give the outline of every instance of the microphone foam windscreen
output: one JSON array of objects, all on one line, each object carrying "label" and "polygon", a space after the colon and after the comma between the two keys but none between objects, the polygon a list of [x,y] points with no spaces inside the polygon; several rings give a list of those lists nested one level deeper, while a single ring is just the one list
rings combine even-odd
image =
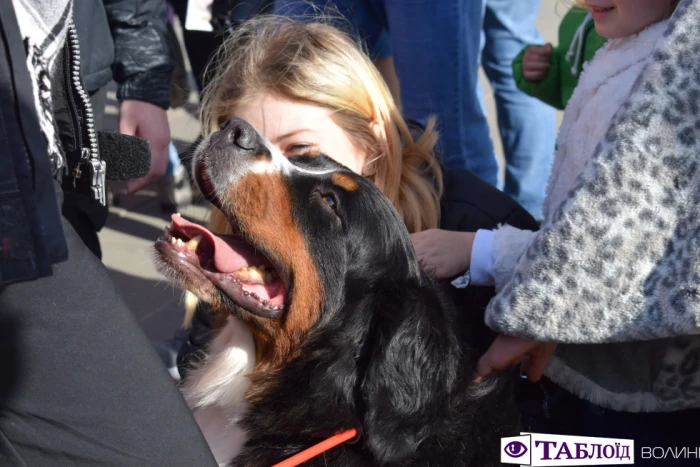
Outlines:
[{"label": "microphone foam windscreen", "polygon": [[107,132],[97,131],[100,156],[106,163],[106,178],[109,180],[128,180],[140,178],[145,176],[149,173],[151,164],[151,153],[149,144],[147,140],[143,138],[111,132]]}]

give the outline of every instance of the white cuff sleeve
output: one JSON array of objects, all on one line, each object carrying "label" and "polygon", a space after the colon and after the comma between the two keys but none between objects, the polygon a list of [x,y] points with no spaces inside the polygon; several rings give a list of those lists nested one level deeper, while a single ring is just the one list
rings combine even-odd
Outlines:
[{"label": "white cuff sleeve", "polygon": [[494,235],[493,231],[480,229],[476,233],[472,248],[470,264],[471,280],[471,284],[477,286],[491,286],[495,284],[493,273],[493,267],[494,263],[493,254],[493,243]]}]

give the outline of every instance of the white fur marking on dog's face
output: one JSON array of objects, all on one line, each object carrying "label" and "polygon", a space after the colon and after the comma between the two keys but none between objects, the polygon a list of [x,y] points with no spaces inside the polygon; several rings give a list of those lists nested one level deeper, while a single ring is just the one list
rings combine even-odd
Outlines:
[{"label": "white fur marking on dog's face", "polygon": [[[335,169],[313,171],[296,166],[289,161],[280,151],[280,150],[264,137],[261,135],[265,145],[270,152],[271,156],[271,161],[256,162],[253,167],[252,171],[256,173],[269,173],[280,172],[286,175],[294,171],[307,174],[316,175],[321,175],[331,173],[335,171]],[[263,164],[267,165],[267,167],[262,167]],[[259,169],[258,164],[262,164]]]},{"label": "white fur marking on dog's face", "polygon": [[[217,173],[210,169],[208,175],[215,187],[227,187],[237,183],[239,179],[249,173],[262,174],[270,174],[279,173],[286,175],[296,172],[313,175],[321,175],[331,173],[335,171],[334,169],[316,171],[298,167],[291,163],[280,151],[277,147],[270,143],[267,139],[260,135],[271,156],[271,160],[255,160],[238,165],[238,170],[230,170],[223,173]],[[192,168],[194,174],[198,161],[204,158],[203,152],[209,143],[211,135],[200,143],[195,151],[192,163]]]}]

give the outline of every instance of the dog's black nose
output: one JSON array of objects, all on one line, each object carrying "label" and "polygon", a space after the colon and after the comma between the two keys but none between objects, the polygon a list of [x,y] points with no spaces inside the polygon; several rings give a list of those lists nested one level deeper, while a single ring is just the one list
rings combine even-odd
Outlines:
[{"label": "dog's black nose", "polygon": [[248,123],[244,120],[237,118],[232,118],[220,125],[220,129],[217,139],[219,144],[231,144],[245,151],[253,151],[256,149],[258,137],[255,129]]}]

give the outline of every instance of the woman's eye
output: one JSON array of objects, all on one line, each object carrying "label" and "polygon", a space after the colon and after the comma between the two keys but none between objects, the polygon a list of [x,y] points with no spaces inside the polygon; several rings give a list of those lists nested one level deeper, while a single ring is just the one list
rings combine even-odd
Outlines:
[{"label": "woman's eye", "polygon": [[296,156],[312,155],[317,153],[311,145],[305,144],[295,144],[287,147],[285,152],[286,152],[287,157]]},{"label": "woman's eye", "polygon": [[323,195],[322,196],[322,200],[330,207],[335,210],[336,206],[336,201],[333,195],[327,194]]}]

